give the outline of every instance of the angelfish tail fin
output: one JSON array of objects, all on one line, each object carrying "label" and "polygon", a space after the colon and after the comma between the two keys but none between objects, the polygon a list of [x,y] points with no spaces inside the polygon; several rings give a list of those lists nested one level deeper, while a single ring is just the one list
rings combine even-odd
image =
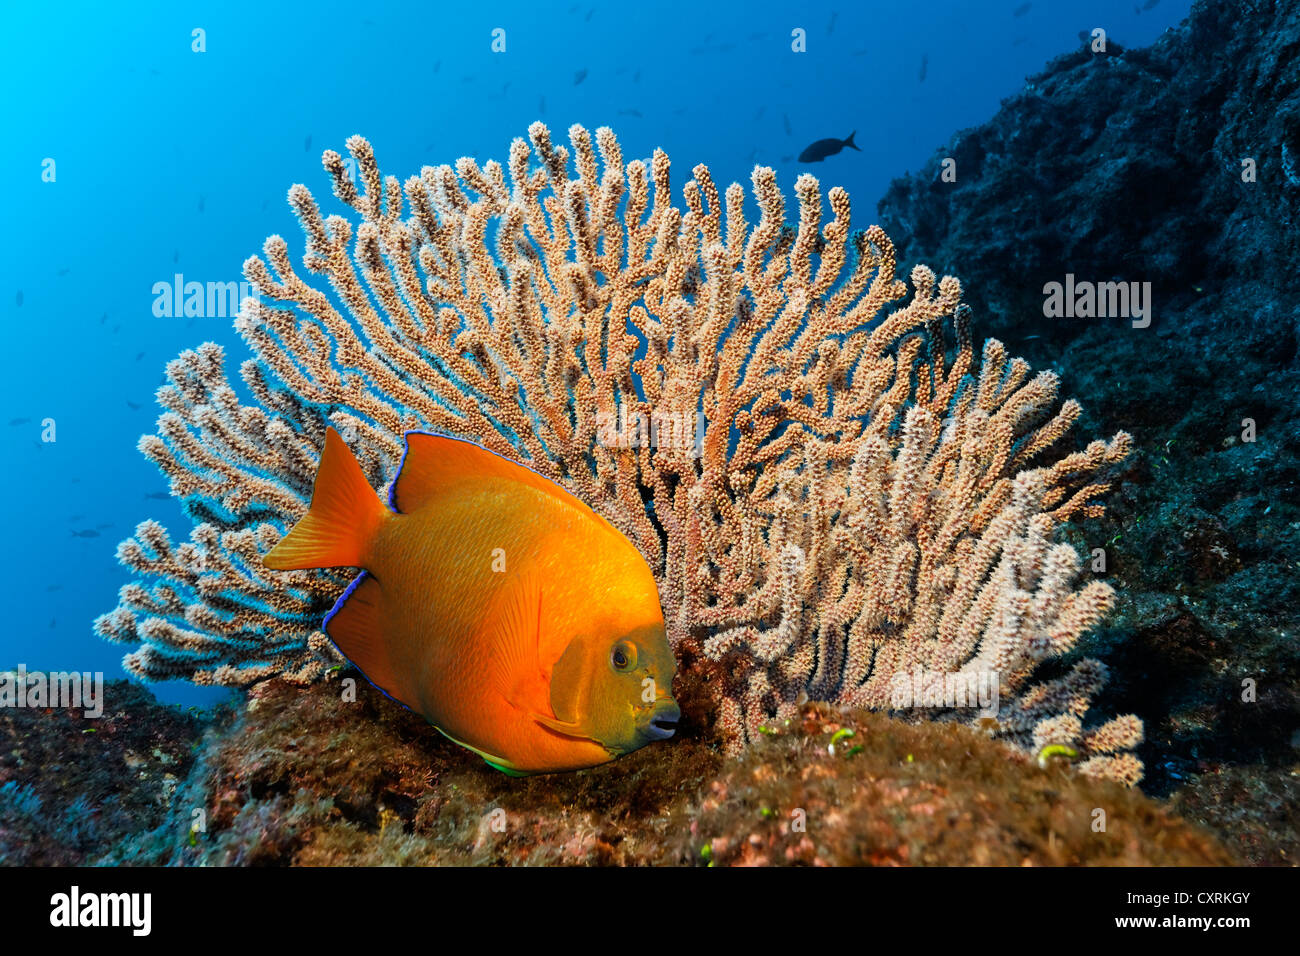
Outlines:
[{"label": "angelfish tail fin", "polygon": [[850,147],[858,151],[862,150],[858,147],[854,141],[854,138],[856,134],[856,129],[843,141],[842,146]]},{"label": "angelfish tail fin", "polygon": [[263,558],[263,565],[269,569],[282,570],[349,566],[363,567],[370,543],[389,512],[369,484],[357,460],[336,431],[329,427],[315,480],[310,510],[279,543]]}]

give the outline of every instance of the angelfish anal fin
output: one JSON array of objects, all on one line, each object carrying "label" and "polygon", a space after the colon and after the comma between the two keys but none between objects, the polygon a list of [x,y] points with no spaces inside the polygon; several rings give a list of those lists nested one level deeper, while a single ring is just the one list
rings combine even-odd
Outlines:
[{"label": "angelfish anal fin", "polygon": [[408,707],[418,710],[419,700],[399,666],[393,659],[386,635],[382,587],[369,572],[364,572],[353,581],[322,622],[324,631],[346,658],[360,669],[366,678],[386,694]]}]

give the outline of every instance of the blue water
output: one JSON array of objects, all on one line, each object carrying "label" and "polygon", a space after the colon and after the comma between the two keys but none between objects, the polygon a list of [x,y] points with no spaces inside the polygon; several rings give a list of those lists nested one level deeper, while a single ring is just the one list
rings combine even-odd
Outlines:
[{"label": "blue water", "polygon": [[[300,252],[299,230],[283,198],[295,181],[328,193],[318,157],[356,131],[372,140],[383,170],[404,179],[424,165],[451,162],[461,155],[504,159],[509,142],[540,117],[560,139],[571,122],[614,127],[630,160],[663,146],[674,160],[678,189],[694,163],[708,162],[717,181],[746,181],[754,163],[774,165],[787,192],[801,170],[851,191],[857,225],[867,225],[890,179],[917,167],[956,130],[985,120],[1053,56],[1079,46],[1078,32],[1100,26],[1124,46],[1146,45],[1188,14],[1191,0],[1163,0],[1147,11],[1133,0],[1037,0],[1018,16],[1024,0],[936,0],[930,3],[584,3],[313,3],[294,13],[284,3],[135,4],[126,12],[97,3],[7,5],[0,37],[5,144],[0,156],[6,204],[0,310],[6,337],[0,381],[7,612],[0,636],[0,667],[123,673],[118,662],[128,647],[105,643],[90,631],[94,616],[112,609],[128,574],[114,560],[115,547],[145,516],[158,518],[182,541],[191,527],[174,502],[144,497],[167,489],[163,478],[134,448],[159,413],[152,397],[169,358],[208,339],[224,344],[233,369],[246,355],[227,318],[155,318],[153,285],[161,281],[238,281],[242,262],[278,231]],[[810,141],[854,132],[863,152],[844,151],[819,165],[801,166],[793,160]],[[154,686],[163,700],[201,704],[218,696],[179,683]],[[790,51],[794,28],[806,30],[807,53]],[[206,53],[191,52],[193,29],[206,30]],[[505,29],[506,53],[490,51],[494,28]],[[41,442],[42,419],[55,420],[55,442]],[[55,182],[41,181],[46,159],[54,159]]]}]

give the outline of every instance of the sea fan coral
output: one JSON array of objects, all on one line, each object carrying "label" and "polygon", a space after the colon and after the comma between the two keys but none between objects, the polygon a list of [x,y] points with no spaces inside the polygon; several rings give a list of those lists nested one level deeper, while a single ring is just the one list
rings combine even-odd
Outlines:
[{"label": "sea fan coral", "polygon": [[174,545],[157,522],[144,522],[118,552],[123,563],[153,583],[126,585],[118,609],[96,621],[104,637],[142,645],[124,660],[135,675],[244,686],[278,672],[308,682],[338,662],[319,622],[351,576],[345,572],[266,572],[259,559],[305,511],[326,426],[338,427],[378,490],[395,475],[405,429],[433,429],[475,440],[560,482],[628,535],[655,571],[673,646],[693,645],[717,665],[723,732],[736,747],[809,697],[885,708],[900,674],[924,684],[992,672],[1006,706],[982,724],[1024,748],[1058,745],[1086,758],[1085,771],[1135,781],[1141,724],[1130,717],[1087,732],[1081,720],[1106,674],[1088,659],[1054,682],[1029,681],[1037,662],[1064,654],[1110,607],[1112,590],[1096,580],[1077,589],[1078,555],[1053,537],[1063,521],[1099,513],[1109,470],[1128,453],[1127,434],[1048,460],[1081,411],[1073,400],[1056,405],[1058,381],[987,341],[977,363],[959,282],[917,265],[908,286],[896,277],[893,245],[878,227],[851,233],[849,195],[835,187],[825,195],[810,174],[797,179],[798,225],[789,225],[774,171],[759,166],[751,177],[760,219],[750,225],[738,183],[720,193],[705,165],[695,166],[680,209],[671,203],[668,156],[625,163],[613,132],[572,127],[566,149],[538,122],[511,146],[508,162],[427,167],[404,183],[381,175],[368,141],[349,139],[352,164],[331,150],[322,157],[336,195],[361,221],[323,213],[306,186],[293,185],[288,198],[306,232],[305,270],[327,278],[329,291],[309,283],[292,265],[287,241],[274,235],[244,269],[259,297],[245,302],[236,326],[256,356],[240,368],[255,404],[243,405],[224,374],[222,349],[209,342],[169,363],[158,433],[140,441],[197,523],[189,543]]}]

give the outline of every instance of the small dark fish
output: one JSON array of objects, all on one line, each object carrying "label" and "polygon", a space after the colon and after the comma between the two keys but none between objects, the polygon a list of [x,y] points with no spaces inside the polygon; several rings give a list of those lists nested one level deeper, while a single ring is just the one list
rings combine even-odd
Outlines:
[{"label": "small dark fish", "polygon": [[201,196],[198,203],[198,212],[200,213],[204,212],[205,206],[205,197]]},{"label": "small dark fish", "polygon": [[98,530],[90,529],[84,529],[80,530],[74,530],[71,532],[72,536],[82,538],[96,538],[100,537],[100,533]]},{"label": "small dark fish", "polygon": [[785,133],[788,136],[792,135],[792,131],[790,123],[787,114],[783,114],[782,120]]},{"label": "small dark fish", "polygon": [[153,500],[169,500],[172,496],[166,492],[150,492],[145,494],[143,498]]},{"label": "small dark fish", "polygon": [[101,317],[100,324],[105,324],[109,315],[106,311]]},{"label": "small dark fish", "polygon": [[616,115],[623,115],[641,118],[643,114],[638,110],[630,108],[629,109],[619,110]]},{"label": "small dark fish", "polygon": [[141,405],[128,400],[127,399],[126,404],[129,409],[133,411],[139,411],[142,407]]},{"label": "small dark fish", "polygon": [[637,70],[634,74],[633,79],[633,83],[639,83],[641,79],[641,71]]},{"label": "small dark fish", "polygon": [[760,105],[754,117],[755,121],[760,120],[765,111],[765,103],[764,105]]},{"label": "small dark fish", "polygon": [[56,625],[56,620],[55,618],[51,618],[50,623],[49,625],[50,629],[54,629]]},{"label": "small dark fish", "polygon": [[111,334],[115,334],[119,332],[121,328],[120,323],[113,325],[111,330]]},{"label": "small dark fish", "polygon": [[77,514],[70,517],[69,521],[75,522],[81,520],[85,517],[83,514]]},{"label": "small dark fish", "polygon": [[269,206],[269,199],[264,199],[261,208],[264,212]]},{"label": "small dark fish", "polygon": [[830,17],[827,27],[826,32],[828,36],[832,34],[836,21],[837,15],[837,11],[832,11]]},{"label": "small dark fish", "polygon": [[144,357],[146,353],[143,350],[136,355],[135,360],[138,361]]},{"label": "small dark fish", "polygon": [[59,278],[67,275],[71,272],[70,268],[65,267],[58,270],[56,274]]},{"label": "small dark fish", "polygon": [[15,426],[29,423],[32,420],[29,418],[22,417],[18,418],[14,418],[9,421],[9,426]]},{"label": "small dark fish", "polygon": [[304,150],[305,152],[310,150],[312,139],[310,134],[305,137],[304,143]]},{"label": "small dark fish", "polygon": [[23,305],[24,296],[22,291],[18,289],[15,299],[17,308]]},{"label": "small dark fish", "polygon": [[781,157],[781,163],[787,163],[793,160],[794,156],[792,154],[788,154]]},{"label": "small dark fish", "polygon": [[96,529],[103,530],[110,528],[114,525],[110,522],[106,522],[95,525]]},{"label": "small dark fish", "polygon": [[918,82],[924,83],[926,78],[928,66],[928,54],[923,54],[919,71]]},{"label": "small dark fish", "polygon": [[64,585],[56,583],[47,587],[47,592],[54,592],[62,589]]},{"label": "small dark fish", "polygon": [[811,144],[802,151],[798,157],[799,161],[805,163],[820,162],[828,157],[836,154],[846,147],[861,151],[854,142],[855,130],[849,137],[843,140],[832,138],[821,139]]},{"label": "small dark fish", "polygon": [[1160,0],[1146,0],[1141,9],[1145,11],[1150,10],[1157,6]]},{"label": "small dark fish", "polygon": [[432,72],[435,73],[439,72],[441,64],[441,59],[435,61],[434,66],[433,64]]},{"label": "small dark fish", "polygon": [[584,81],[588,74],[588,70],[585,67],[575,72],[574,81],[575,86],[580,84]]},{"label": "small dark fish", "polygon": [[1031,8],[1032,4],[1028,2],[1024,2],[1013,10],[1013,17],[1019,17],[1024,16]]},{"label": "small dark fish", "polygon": [[179,260],[179,250],[178,248],[174,250],[173,261],[176,264]]},{"label": "small dark fish", "polygon": [[595,7],[590,8],[584,18],[585,21],[589,22],[592,18],[595,12]]}]

